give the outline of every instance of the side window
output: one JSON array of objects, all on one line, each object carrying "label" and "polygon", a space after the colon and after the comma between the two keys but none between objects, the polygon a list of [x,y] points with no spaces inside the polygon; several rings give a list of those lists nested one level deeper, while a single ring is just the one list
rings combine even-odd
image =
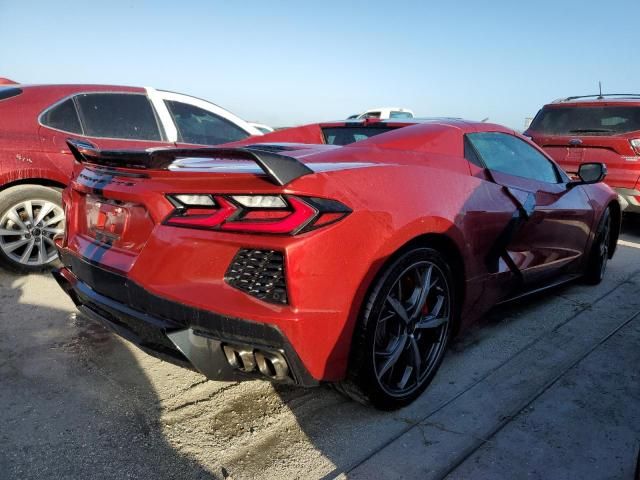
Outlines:
[{"label": "side window", "polygon": [[171,101],[167,100],[165,102],[175,122],[178,132],[180,142],[207,145],[214,145],[241,140],[250,136],[247,132],[231,122],[211,112],[192,105],[176,101]]},{"label": "side window", "polygon": [[391,111],[390,114],[389,118],[398,118],[402,119],[413,118],[412,114],[408,112],[398,111]]},{"label": "side window", "polygon": [[88,136],[121,139],[156,141],[162,141],[159,127],[153,109],[147,97],[141,94],[91,93],[75,96],[84,128],[85,134]]},{"label": "side window", "polygon": [[467,160],[472,163],[481,168],[485,168],[485,165],[479,157],[469,139],[465,134],[464,141],[464,155]]},{"label": "side window", "polygon": [[72,99],[68,99],[63,102],[46,111],[41,119],[42,124],[51,128],[72,133],[82,134],[82,130],[76,109]]},{"label": "side window", "polygon": [[512,135],[496,132],[469,133],[467,137],[481,157],[488,169],[520,177],[528,178],[549,183],[559,183],[559,178],[555,166],[542,154],[522,140]]}]

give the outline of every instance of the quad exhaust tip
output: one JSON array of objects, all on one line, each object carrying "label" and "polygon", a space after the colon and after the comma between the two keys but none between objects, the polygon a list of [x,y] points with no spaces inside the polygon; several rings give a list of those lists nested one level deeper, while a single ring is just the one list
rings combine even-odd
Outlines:
[{"label": "quad exhaust tip", "polygon": [[292,380],[288,365],[283,355],[279,352],[254,349],[248,346],[231,345],[227,344],[223,346],[223,351],[230,366],[245,373],[255,373],[256,370],[273,381],[283,381]]}]

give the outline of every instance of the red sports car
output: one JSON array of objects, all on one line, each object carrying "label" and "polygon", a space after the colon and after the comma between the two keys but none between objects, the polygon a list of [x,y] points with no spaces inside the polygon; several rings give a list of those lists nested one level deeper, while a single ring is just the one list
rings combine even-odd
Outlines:
[{"label": "red sports car", "polygon": [[579,277],[598,283],[616,246],[621,214],[616,194],[601,181],[606,173],[602,164],[582,164],[580,180],[571,180],[537,145],[499,125],[443,119],[423,122],[371,120],[311,125],[277,132],[222,148],[101,151],[83,141],[69,141],[77,161],[71,186],[64,191],[68,230],[56,241],[65,267],[53,274],[81,311],[98,320],[152,354],[199,371],[211,379],[227,379],[245,375],[309,386],[329,381],[354,398],[382,409],[398,408],[414,400],[431,381],[442,360],[449,339],[497,303]]}]

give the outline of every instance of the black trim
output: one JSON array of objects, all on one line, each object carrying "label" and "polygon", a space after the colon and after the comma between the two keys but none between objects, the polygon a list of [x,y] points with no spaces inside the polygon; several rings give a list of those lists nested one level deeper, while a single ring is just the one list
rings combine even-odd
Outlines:
[{"label": "black trim", "polygon": [[[600,94],[585,95],[577,96],[573,96],[567,97],[560,101],[570,101],[578,99],[590,98],[603,99],[609,97],[620,97],[624,98],[635,99],[640,98],[640,94],[606,94],[598,93]],[[561,102],[556,102],[559,103]]]},{"label": "black trim", "polygon": [[[178,303],[153,294],[125,276],[105,269],[93,263],[62,250],[60,256],[63,263],[78,281],[73,285],[69,284],[59,272],[54,272],[54,277],[76,304],[89,308],[104,321],[128,325],[132,322],[142,322],[152,328],[159,329],[163,335],[170,331],[188,328],[221,342],[244,344],[266,349],[283,351],[296,383],[306,386],[311,386],[319,383],[308,372],[297,354],[282,332],[274,325],[226,316]],[[145,348],[145,342],[132,337],[128,339]],[[146,349],[154,349],[146,345]]]},{"label": "black trim", "polygon": [[529,191],[524,204],[520,203],[516,197],[511,193],[507,187],[502,187],[505,194],[510,197],[517,207],[511,218],[496,239],[485,258],[485,264],[490,273],[497,273],[499,268],[499,259],[502,258],[513,273],[521,280],[523,279],[522,273],[515,264],[508,253],[508,246],[524,224],[528,221],[535,211],[536,203],[534,194]]},{"label": "black trim", "polygon": [[237,252],[225,273],[224,279],[227,284],[261,300],[276,304],[288,304],[288,298],[285,265],[285,256],[283,252],[272,250],[242,248]]},{"label": "black trim", "polygon": [[21,88],[15,87],[6,87],[2,86],[4,87],[0,87],[0,100],[4,100],[10,98],[20,95],[23,91]]},{"label": "black trim", "polygon": [[464,150],[464,156],[466,160],[477,166],[481,168],[487,168],[486,164],[477,150],[466,134],[463,136]]},{"label": "black trim", "polygon": [[75,159],[81,163],[90,163],[110,167],[114,167],[138,169],[167,169],[176,159],[189,157],[204,158],[223,158],[227,160],[254,161],[274,184],[283,186],[298,178],[315,172],[295,158],[270,151],[256,148],[221,148],[215,147],[193,148],[166,148],[143,150],[100,150],[88,141],[69,138],[67,143]]}]

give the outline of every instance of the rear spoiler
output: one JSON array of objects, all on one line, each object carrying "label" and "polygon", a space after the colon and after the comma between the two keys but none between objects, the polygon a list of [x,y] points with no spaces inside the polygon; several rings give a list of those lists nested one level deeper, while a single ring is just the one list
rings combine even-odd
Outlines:
[{"label": "rear spoiler", "polygon": [[109,167],[139,169],[150,169],[161,170],[166,169],[176,160],[180,158],[205,158],[231,160],[253,161],[260,167],[272,183],[283,186],[298,178],[315,172],[295,158],[271,151],[263,150],[258,147],[218,148],[214,147],[192,148],[163,148],[143,150],[101,150],[89,142],[75,139],[67,139],[67,144],[75,159],[81,163],[89,163]]}]

